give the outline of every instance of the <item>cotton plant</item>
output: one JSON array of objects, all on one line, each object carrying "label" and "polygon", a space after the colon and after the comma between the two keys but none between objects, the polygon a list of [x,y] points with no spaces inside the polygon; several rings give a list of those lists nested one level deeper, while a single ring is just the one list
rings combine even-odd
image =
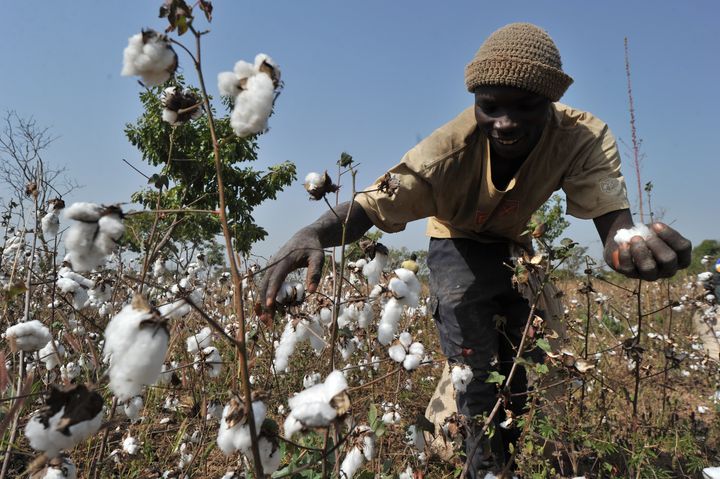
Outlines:
[{"label": "cotton plant", "polygon": [[178,65],[177,55],[172,47],[170,39],[165,35],[150,29],[145,29],[129,38],[128,44],[123,53],[123,66],[121,76],[139,76],[144,84],[149,87],[164,84],[175,72]]},{"label": "cotton plant", "polygon": [[123,216],[122,210],[116,206],[107,207],[92,203],[81,202],[75,203],[65,210],[65,217],[75,220],[65,236],[65,247],[69,254],[69,259],[73,270],[77,272],[89,271],[97,268],[105,262],[105,258],[115,250],[117,243],[124,234],[125,228],[122,220]]},{"label": "cotton plant", "polygon": [[52,338],[50,331],[45,325],[38,320],[29,320],[31,321],[21,322],[6,329],[5,334],[5,338],[9,343],[11,351],[17,351],[34,352],[42,349]]},{"label": "cotton plant", "polygon": [[281,87],[280,79],[281,73],[277,64],[268,55],[260,53],[256,56],[253,64],[241,60],[236,63],[232,72],[223,72],[218,75],[218,89],[222,95],[232,98],[234,104],[230,119],[231,126],[237,136],[244,137],[263,132],[267,129],[268,118],[271,114],[277,90]]},{"label": "cotton plant", "polygon": [[345,377],[341,371],[333,370],[324,381],[304,390],[290,398],[288,402],[290,412],[284,423],[284,434],[286,438],[291,438],[296,433],[309,428],[321,428],[328,427],[332,422],[346,414],[350,407],[350,400],[347,394],[348,385]]},{"label": "cotton plant", "polygon": [[135,295],[131,304],[124,307],[109,323],[105,331],[104,355],[110,358],[109,379],[109,387],[121,402],[140,394],[143,386],[155,384],[160,374],[168,346],[169,334],[165,323],[158,312],[150,307],[143,296]]},{"label": "cotton plant", "polygon": [[425,354],[425,349],[423,344],[417,341],[413,341],[412,336],[408,331],[401,333],[397,342],[388,348],[388,355],[397,363],[401,363],[406,370],[411,371],[418,368],[423,361]]},{"label": "cotton plant", "polygon": [[306,175],[304,183],[304,187],[308,193],[311,200],[319,200],[325,197],[327,194],[336,192],[339,190],[339,186],[335,185],[326,170],[323,174],[311,172]]},{"label": "cotton plant", "polygon": [[31,417],[26,426],[24,432],[32,448],[45,453],[48,458],[54,458],[63,450],[72,449],[75,445],[91,436],[99,430],[103,417],[103,399],[97,392],[90,391],[85,385],[80,384],[64,388],[53,386],[43,407]]}]

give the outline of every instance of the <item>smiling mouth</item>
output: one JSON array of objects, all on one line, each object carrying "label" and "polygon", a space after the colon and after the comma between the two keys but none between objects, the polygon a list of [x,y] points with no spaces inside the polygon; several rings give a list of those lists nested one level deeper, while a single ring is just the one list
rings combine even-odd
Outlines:
[{"label": "smiling mouth", "polygon": [[513,145],[520,141],[520,138],[508,139],[494,138],[494,140],[498,142],[500,144],[506,146]]}]

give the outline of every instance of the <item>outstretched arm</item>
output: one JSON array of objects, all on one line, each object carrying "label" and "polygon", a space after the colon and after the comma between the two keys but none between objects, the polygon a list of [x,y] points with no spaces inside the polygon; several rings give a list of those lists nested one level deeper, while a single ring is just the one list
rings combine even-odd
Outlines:
[{"label": "outstretched arm", "polygon": [[332,211],[328,211],[312,224],[298,231],[270,260],[271,265],[265,273],[260,286],[260,297],[264,307],[270,310],[274,308],[275,298],[282,283],[290,272],[301,267],[307,267],[306,288],[307,292],[315,292],[321,276],[324,259],[324,248],[340,245],[342,241],[343,223],[350,209],[350,215],[347,222],[345,237],[346,244],[358,240],[373,224],[359,203],[347,202],[341,204]]},{"label": "outstretched arm", "polygon": [[616,243],[613,238],[619,229],[633,227],[632,215],[628,209],[624,209],[611,212],[593,219],[595,226],[604,245],[604,259],[610,267],[628,277],[633,278],[639,278],[650,281],[673,276],[678,270],[686,268],[690,264],[692,243],[672,228],[663,223],[653,223],[648,226],[656,234],[647,240],[639,236],[633,237],[629,243]]}]

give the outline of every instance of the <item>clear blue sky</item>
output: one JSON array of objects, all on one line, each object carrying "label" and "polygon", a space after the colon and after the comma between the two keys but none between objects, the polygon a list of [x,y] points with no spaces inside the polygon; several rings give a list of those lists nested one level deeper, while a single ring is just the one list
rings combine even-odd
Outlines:
[{"label": "clear blue sky", "polygon": [[[215,18],[205,39],[204,64],[211,92],[217,94],[216,73],[231,69],[237,59],[252,60],[257,52],[268,53],[280,64],[286,87],[278,101],[269,132],[261,138],[258,168],[290,159],[298,166],[299,180],[275,201],[256,210],[255,218],[271,232],[268,240],[258,245],[256,252],[268,256],[292,234],[324,211],[324,204],[307,201],[301,182],[307,172],[331,169],[343,150],[362,163],[358,184],[363,187],[399,160],[406,150],[473,102],[463,85],[463,68],[488,34],[514,20],[533,22],[547,30],[559,46],[565,69],[576,80],[561,101],[592,112],[608,123],[617,137],[630,144],[623,38],[629,37],[638,132],[646,155],[642,180],[655,183],[653,206],[665,211],[665,219],[694,241],[719,237],[717,187],[720,170],[716,148],[720,59],[717,27],[720,22],[720,3],[714,0],[675,2],[641,1],[386,1],[252,1],[215,1]],[[136,80],[120,76],[122,53],[128,38],[143,27],[164,28],[165,21],[157,18],[159,2],[146,0],[53,2],[26,0],[3,3],[2,27],[3,37],[0,110],[14,109],[22,116],[32,116],[59,137],[44,157],[55,165],[62,165],[85,187],[73,193],[69,201],[123,202],[146,181],[120,161],[125,157],[150,174],[124,136],[123,125],[141,114]],[[385,241],[392,246],[426,247],[423,220]],[[591,222],[574,220],[569,235],[598,251],[598,241]],[[635,180],[629,154],[624,155],[623,170],[631,187]],[[187,57],[180,56],[187,80],[196,81]]]}]

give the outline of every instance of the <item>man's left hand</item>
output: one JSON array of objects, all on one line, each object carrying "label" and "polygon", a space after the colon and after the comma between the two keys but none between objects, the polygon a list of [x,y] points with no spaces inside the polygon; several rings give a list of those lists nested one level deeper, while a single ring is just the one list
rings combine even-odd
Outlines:
[{"label": "man's left hand", "polygon": [[672,276],[679,270],[688,267],[690,263],[692,246],[691,242],[675,230],[664,223],[657,222],[647,225],[655,235],[645,240],[640,236],[634,236],[629,243],[618,244],[611,237],[606,243],[604,250],[604,259],[611,268],[630,278],[638,278],[649,281],[654,281],[660,278],[667,278]]}]

